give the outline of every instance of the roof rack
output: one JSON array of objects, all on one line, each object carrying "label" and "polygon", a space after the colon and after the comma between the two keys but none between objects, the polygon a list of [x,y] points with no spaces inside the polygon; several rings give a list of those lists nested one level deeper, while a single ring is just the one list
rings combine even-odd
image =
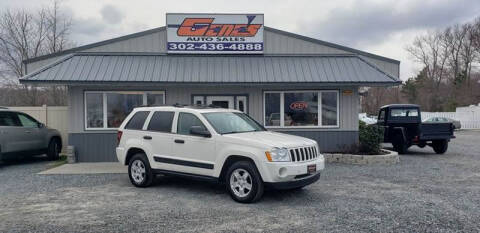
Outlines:
[{"label": "roof rack", "polygon": [[189,105],[176,103],[171,106],[176,107],[182,108],[187,106]]},{"label": "roof rack", "polygon": [[[141,105],[137,107],[155,107],[170,106],[180,108],[191,108],[198,109],[215,108],[223,108],[223,107],[211,104],[205,105],[207,104],[195,104],[191,105],[187,104],[183,104],[175,103],[177,104],[169,105]],[[2,108],[1,106],[0,108]]]},{"label": "roof rack", "polygon": [[193,108],[197,108],[199,109],[204,108],[202,109],[211,108],[221,108],[223,107],[211,104],[196,104],[192,105],[188,105],[184,107]]}]

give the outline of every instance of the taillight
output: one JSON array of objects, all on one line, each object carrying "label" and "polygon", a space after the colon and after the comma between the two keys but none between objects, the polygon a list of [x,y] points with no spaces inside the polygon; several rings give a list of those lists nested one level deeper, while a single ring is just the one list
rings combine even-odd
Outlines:
[{"label": "taillight", "polygon": [[123,133],[122,131],[117,131],[117,146],[119,144]]}]

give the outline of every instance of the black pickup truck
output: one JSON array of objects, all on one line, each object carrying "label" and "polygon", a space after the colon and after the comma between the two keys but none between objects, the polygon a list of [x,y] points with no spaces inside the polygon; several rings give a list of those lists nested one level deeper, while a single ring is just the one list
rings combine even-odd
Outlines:
[{"label": "black pickup truck", "polygon": [[377,124],[378,125],[384,128],[384,143],[392,143],[394,150],[403,155],[411,145],[416,145],[423,149],[427,145],[431,146],[437,154],[442,154],[446,152],[448,148],[448,143],[450,139],[455,138],[454,133],[454,128],[453,124],[449,122],[441,123],[422,123],[420,108],[418,105],[408,104],[391,104],[382,107],[379,112]]}]

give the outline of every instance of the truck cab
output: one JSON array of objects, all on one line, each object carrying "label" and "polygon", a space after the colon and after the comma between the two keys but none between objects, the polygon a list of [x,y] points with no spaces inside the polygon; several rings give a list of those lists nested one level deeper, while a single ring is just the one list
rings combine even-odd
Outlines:
[{"label": "truck cab", "polygon": [[394,150],[403,155],[411,145],[416,145],[422,148],[428,145],[432,147],[437,154],[444,154],[447,150],[450,139],[455,138],[454,133],[454,127],[451,122],[433,123],[422,123],[420,106],[412,104],[390,104],[382,107],[379,112],[377,124],[384,129],[384,143],[392,143]]}]

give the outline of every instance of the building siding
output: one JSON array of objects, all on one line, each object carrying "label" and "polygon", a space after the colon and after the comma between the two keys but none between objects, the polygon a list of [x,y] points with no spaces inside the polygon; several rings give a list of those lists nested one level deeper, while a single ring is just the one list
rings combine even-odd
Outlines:
[{"label": "building siding", "polygon": [[286,131],[285,133],[293,135],[300,136],[316,140],[319,146],[320,152],[324,153],[329,152],[336,152],[334,153],[343,152],[349,152],[354,151],[358,142],[358,131]]},{"label": "building siding", "polygon": [[116,142],[116,134],[114,133],[70,133],[69,136],[69,145],[74,146],[76,158],[77,162],[109,162],[118,161],[115,154]]},{"label": "building siding", "polygon": [[342,50],[311,42],[281,34],[271,31],[265,29],[264,34],[265,53],[270,54],[352,54],[348,52],[343,50]]}]

